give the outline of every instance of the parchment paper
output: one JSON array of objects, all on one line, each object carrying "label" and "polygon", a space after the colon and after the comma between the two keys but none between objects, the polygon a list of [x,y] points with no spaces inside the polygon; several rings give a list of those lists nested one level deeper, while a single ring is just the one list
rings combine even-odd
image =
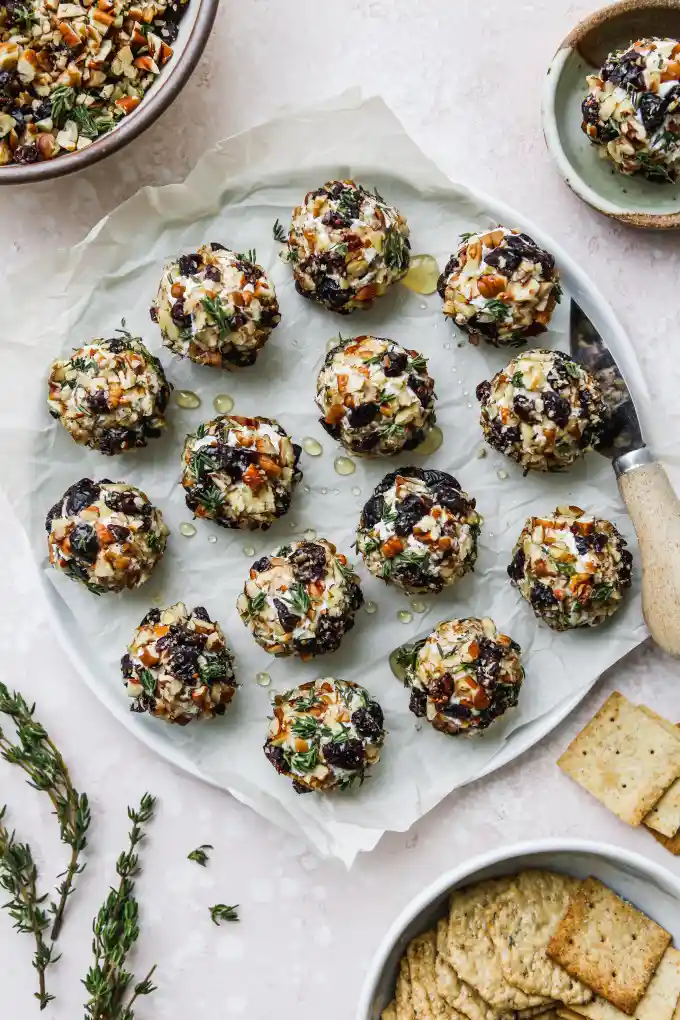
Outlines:
[{"label": "parchment paper", "polygon": [[[405,830],[451,791],[488,770],[508,739],[529,723],[559,716],[560,706],[587,690],[601,672],[644,638],[637,586],[614,620],[594,631],[557,635],[541,625],[511,587],[504,571],[525,517],[570,502],[614,520],[636,547],[609,464],[595,454],[565,475],[523,477],[518,467],[490,450],[484,458],[474,387],[509,361],[508,353],[470,346],[442,316],[439,296],[421,297],[399,286],[370,312],[342,319],[298,297],[271,231],[276,218],[287,225],[292,208],[308,190],[333,177],[354,177],[379,190],[409,218],[414,253],[430,252],[442,267],[462,232],[498,222],[464,187],[449,182],[421,153],[380,99],[278,119],[224,142],[202,159],[185,183],[142,191],[99,224],[82,244],[4,280],[3,374],[7,384],[0,417],[6,463],[3,475],[11,503],[30,540],[41,586],[49,600],[58,634],[99,696],[127,725],[172,760],[224,788],[273,821],[304,833],[320,852],[351,862],[359,850],[373,848],[384,830]],[[451,471],[475,498],[485,519],[477,570],[447,594],[425,599],[427,610],[405,626],[396,617],[410,600],[360,570],[366,598],[380,603],[376,615],[361,613],[338,653],[307,663],[271,659],[254,642],[234,609],[252,558],[242,550],[251,545],[258,556],[311,527],[349,553],[361,505],[395,461],[358,461],[355,475],[341,478],[334,470],[334,458],[341,452],[318,426],[314,382],[329,340],[339,332],[383,334],[425,353],[435,380],[444,445],[426,463]],[[212,400],[219,392],[234,396],[236,413],[275,415],[297,441],[314,435],[325,447],[322,458],[302,457],[305,476],[288,515],[266,534],[228,532],[199,520],[194,538],[182,537],[177,525],[190,519],[178,481],[183,435],[214,414]],[[241,251],[253,247],[275,281],[284,318],[256,367],[232,375],[173,359],[147,315],[165,259],[213,239]],[[159,354],[175,387],[199,392],[203,403],[196,412],[170,407],[168,435],[143,450],[110,459],[76,446],[46,411],[46,376],[51,360],[94,336],[111,335],[122,319]],[[451,616],[489,615],[522,645],[527,675],[519,707],[477,740],[447,738],[419,722],[408,710],[408,693],[389,671],[389,650]],[[389,732],[382,760],[362,789],[341,797],[298,796],[262,755],[271,692],[255,684],[258,671],[270,672],[275,690],[324,674],[363,682],[384,707]],[[130,713],[117,665],[133,630],[149,607],[179,601],[204,605],[222,624],[234,648],[241,689],[224,719],[182,728]],[[149,583],[137,592],[98,598],[47,566],[43,515],[69,485],[85,474],[138,484],[161,508],[172,531],[165,559]],[[541,344],[566,347],[566,300]],[[562,265],[565,290],[583,285]],[[410,453],[405,462],[424,462]]]}]

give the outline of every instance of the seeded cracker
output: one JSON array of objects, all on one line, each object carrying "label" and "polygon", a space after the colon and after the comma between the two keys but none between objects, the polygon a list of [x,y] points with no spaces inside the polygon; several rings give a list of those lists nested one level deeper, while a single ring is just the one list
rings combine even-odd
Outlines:
[{"label": "seeded cracker", "polygon": [[[673,838],[680,829],[680,780],[676,780],[664,794],[644,820],[645,826],[655,832],[669,838]],[[676,732],[680,740],[680,729],[667,721],[645,706],[641,705],[640,710],[661,722],[671,731]]]},{"label": "seeded cracker", "polygon": [[396,985],[395,1004],[396,1010],[396,1020],[415,1020],[412,999],[412,994],[410,973],[408,963],[405,955],[400,962],[398,975]]},{"label": "seeded cracker", "polygon": [[448,922],[445,918],[438,922],[437,933],[437,954],[435,966],[437,989],[440,996],[444,998],[453,1010],[461,1013],[470,1020],[515,1020],[512,1013],[501,1013],[486,1003],[472,987],[463,982],[445,958],[447,952]]},{"label": "seeded cracker", "polygon": [[668,932],[596,879],[592,877],[584,881],[548,946],[547,955],[629,1016],[633,1015],[671,939]]},{"label": "seeded cracker", "polygon": [[561,769],[625,822],[638,826],[663,794],[680,774],[680,743],[665,727],[632,704],[618,692],[614,692],[595,716],[569,746],[557,763]]},{"label": "seeded cracker", "polygon": [[521,1010],[537,1006],[547,1006],[552,1003],[544,996],[527,994],[509,984],[503,974],[501,965],[486,927],[488,911],[494,906],[496,896],[508,889],[513,880],[504,878],[485,882],[454,892],[451,898],[447,950],[447,959],[461,978],[473,987],[491,1005],[499,1009]]},{"label": "seeded cracker", "polygon": [[[680,995],[680,952],[672,947],[668,948],[634,1014],[634,1020],[676,1020],[676,1011],[680,1016],[680,1005],[677,1000]],[[626,1020],[626,1014],[598,996],[594,1001],[586,1005],[576,1006],[573,1016],[580,1020],[582,1016],[588,1020]]]},{"label": "seeded cracker", "polygon": [[527,871],[519,874],[507,890],[496,897],[494,908],[490,911],[488,929],[500,960],[504,976],[509,982],[527,993],[539,994],[570,1004],[590,1002],[593,992],[546,957],[546,946],[566,911],[573,895],[579,887],[579,881],[568,876],[538,871]]},{"label": "seeded cracker", "polygon": [[408,946],[407,955],[411,978],[413,1007],[417,1020],[467,1020],[458,1010],[450,1010],[438,992],[435,979],[435,950],[436,936],[433,930],[416,937]]}]

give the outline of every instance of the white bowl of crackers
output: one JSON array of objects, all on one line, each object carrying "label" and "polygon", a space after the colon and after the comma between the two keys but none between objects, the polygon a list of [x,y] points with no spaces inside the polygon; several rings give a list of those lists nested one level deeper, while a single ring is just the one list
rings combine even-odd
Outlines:
[{"label": "white bowl of crackers", "polygon": [[525,843],[478,857],[441,876],[406,908],[386,936],[370,968],[362,991],[357,1020],[594,1020],[680,1020],[680,879],[645,857],[613,846],[585,841],[544,840]]}]

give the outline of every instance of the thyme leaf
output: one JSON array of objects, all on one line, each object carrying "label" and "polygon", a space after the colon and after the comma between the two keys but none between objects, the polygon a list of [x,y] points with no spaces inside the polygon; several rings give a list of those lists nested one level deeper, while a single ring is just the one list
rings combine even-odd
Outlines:
[{"label": "thyme leaf", "polygon": [[235,922],[239,922],[238,909],[238,905],[229,906],[224,904],[215,904],[209,908],[210,916],[212,921],[215,925],[219,926],[220,921]]},{"label": "thyme leaf", "polygon": [[277,218],[275,221],[273,228],[273,239],[280,243],[285,243],[287,236],[285,230],[283,226]]},{"label": "thyme leaf", "polygon": [[209,844],[202,844],[187,855],[187,859],[198,863],[200,866],[205,867],[209,859],[209,855],[205,852],[213,849],[213,846]]}]

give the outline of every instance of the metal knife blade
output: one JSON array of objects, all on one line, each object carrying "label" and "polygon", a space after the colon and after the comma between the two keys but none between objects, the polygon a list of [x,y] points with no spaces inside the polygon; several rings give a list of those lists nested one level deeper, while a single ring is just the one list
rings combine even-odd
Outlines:
[{"label": "metal knife blade", "polygon": [[596,450],[613,461],[626,454],[645,448],[642,432],[632,396],[623,376],[604,340],[582,308],[572,298],[570,309],[570,356],[589,370],[599,384],[606,404],[608,415],[604,437]]}]

